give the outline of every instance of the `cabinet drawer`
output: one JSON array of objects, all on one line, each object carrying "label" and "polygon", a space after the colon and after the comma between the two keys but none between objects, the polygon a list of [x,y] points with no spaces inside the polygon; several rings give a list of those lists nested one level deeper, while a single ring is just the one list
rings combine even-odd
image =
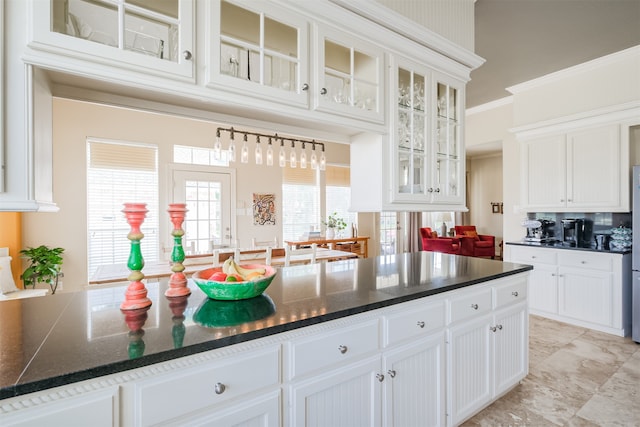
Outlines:
[{"label": "cabinet drawer", "polygon": [[278,386],[280,378],[280,359],[278,346],[263,350],[253,351],[249,354],[242,353],[210,362],[195,368],[188,368],[166,376],[160,375],[155,378],[137,384],[135,390],[136,425],[152,425],[162,421],[170,420],[201,409],[208,406],[220,403],[269,386]]},{"label": "cabinet drawer", "polygon": [[559,265],[563,266],[585,268],[606,271],[611,271],[613,267],[612,255],[604,253],[589,252],[583,251],[571,251],[567,250],[559,254]]},{"label": "cabinet drawer", "polygon": [[450,322],[452,323],[490,312],[492,309],[492,290],[490,287],[479,292],[471,293],[452,298],[448,301],[450,313]]},{"label": "cabinet drawer", "polygon": [[426,335],[443,327],[445,323],[445,310],[444,301],[429,304],[425,303],[423,307],[418,307],[412,310],[405,312],[393,314],[384,317],[383,322],[383,328],[384,346],[392,345],[407,339]]},{"label": "cabinet drawer", "polygon": [[544,249],[523,247],[515,245],[511,247],[512,261],[527,264],[541,263],[548,264],[555,264],[557,261],[557,252],[551,249]]},{"label": "cabinet drawer", "polygon": [[527,296],[527,279],[522,279],[517,282],[499,287],[494,288],[495,294],[495,308],[499,308],[507,305],[516,303],[525,300]]},{"label": "cabinet drawer", "polygon": [[322,332],[317,335],[291,342],[290,347],[290,377],[294,378],[315,370],[354,359],[375,351],[379,348],[379,333],[378,320],[372,320],[355,326],[326,332]]}]

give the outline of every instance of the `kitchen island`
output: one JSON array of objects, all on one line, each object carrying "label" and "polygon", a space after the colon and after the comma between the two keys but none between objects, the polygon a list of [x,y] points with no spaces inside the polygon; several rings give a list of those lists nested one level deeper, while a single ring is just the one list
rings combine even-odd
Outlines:
[{"label": "kitchen island", "polygon": [[[433,394],[429,418],[444,425],[447,405],[446,424],[455,425],[481,409],[527,374],[526,279],[531,266],[427,252],[283,268],[262,297],[238,302],[211,301],[190,281],[191,295],[184,298],[164,298],[167,280],[146,284],[153,304],[148,311],[123,313],[118,309],[124,297],[125,286],[94,289],[27,300],[1,302],[0,425],[28,425],[72,419],[98,425],[126,425],[183,424],[257,418],[268,420],[267,425],[305,425],[307,417],[338,416],[370,416],[374,421],[394,416],[393,402],[408,404],[401,391],[386,388],[392,381],[414,381],[419,377],[403,372],[402,362],[422,364],[435,377],[409,385],[406,391],[422,390]],[[501,374],[495,368],[506,364],[514,368]],[[497,333],[515,326],[502,340]],[[455,394],[463,386],[466,393]],[[469,381],[471,375],[481,381]]]}]

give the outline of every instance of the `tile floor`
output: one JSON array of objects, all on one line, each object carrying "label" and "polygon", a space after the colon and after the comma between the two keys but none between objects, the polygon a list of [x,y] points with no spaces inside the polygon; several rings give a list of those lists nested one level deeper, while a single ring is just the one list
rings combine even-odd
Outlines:
[{"label": "tile floor", "polygon": [[464,427],[483,426],[499,427],[516,426],[567,426],[571,427],[640,426],[640,345],[627,338],[623,338],[531,315],[530,320],[530,347],[529,374],[521,383],[500,399],[463,424]]}]

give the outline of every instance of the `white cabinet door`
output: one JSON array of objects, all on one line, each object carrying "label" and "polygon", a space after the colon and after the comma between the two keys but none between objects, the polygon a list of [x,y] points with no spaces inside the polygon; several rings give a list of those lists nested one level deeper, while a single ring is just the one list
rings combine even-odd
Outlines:
[{"label": "white cabinet door", "polygon": [[567,206],[577,208],[592,208],[596,206],[602,209],[619,207],[621,202],[620,186],[621,151],[621,142],[618,124],[568,133],[567,135]]},{"label": "white cabinet door", "polygon": [[526,304],[518,304],[517,306],[509,308],[495,314],[494,321],[491,327],[494,335],[493,355],[494,361],[494,380],[493,395],[497,396],[508,390],[527,374],[528,370],[528,324]]},{"label": "white cabinet door", "polygon": [[558,270],[556,265],[538,264],[534,264],[534,270],[530,272],[528,293],[529,295],[529,307],[532,313],[536,314],[541,313],[558,314]]},{"label": "white cabinet door", "polygon": [[308,21],[299,15],[278,7],[271,2],[251,0],[216,0],[209,3],[210,11],[207,17],[212,35],[206,41],[209,45],[209,86],[214,86],[248,96],[258,96],[270,101],[277,101],[296,106],[309,108],[309,80]]},{"label": "white cabinet door", "polygon": [[565,267],[559,266],[559,314],[569,318],[605,326],[612,326],[612,314],[613,292],[612,274],[610,272],[580,268]]},{"label": "white cabinet door", "polygon": [[235,405],[220,407],[210,410],[207,415],[190,418],[183,418],[176,422],[168,424],[183,427],[191,426],[206,427],[263,427],[278,426],[282,425],[280,413],[281,403],[280,397],[281,395],[280,388],[278,390],[252,398],[243,399],[241,403]]},{"label": "white cabinet door", "polygon": [[366,120],[375,123],[384,123],[385,119],[384,84],[384,51],[379,47],[323,25],[315,25],[315,35],[313,43],[315,48],[316,64],[314,71],[314,84],[310,87],[315,110]]},{"label": "white cabinet door", "polygon": [[437,427],[445,425],[445,372],[444,349],[445,345],[444,332],[440,332],[428,338],[386,352],[383,356],[384,387],[383,392],[383,409],[384,425],[389,427],[418,426],[432,426]]},{"label": "white cabinet door", "polygon": [[522,163],[522,204],[528,208],[535,210],[542,210],[566,205],[566,152],[564,135],[553,135],[523,142],[521,147]]},{"label": "white cabinet door", "polygon": [[381,414],[380,401],[382,388],[380,366],[380,356],[376,355],[331,371],[326,372],[306,380],[295,383],[290,386],[291,426],[318,427],[337,426],[354,427],[372,427],[381,425]]},{"label": "white cabinet door", "polygon": [[32,0],[33,26],[30,45],[35,49],[48,51],[59,55],[58,60],[64,63],[65,57],[71,60],[79,59],[91,64],[105,64],[124,69],[147,73],[162,77],[172,76],[181,80],[194,81],[194,0],[173,0],[161,2],[145,2],[126,0],[115,2],[97,2],[89,0],[58,1],[54,0]]},{"label": "white cabinet door", "polygon": [[[70,397],[67,391],[59,395],[52,391],[45,396],[35,399],[40,403],[29,408],[18,412],[14,415],[3,415],[0,424],[4,427],[14,426],[19,427],[40,427],[45,425],[54,426],[83,426],[112,427],[120,425],[119,408],[119,392],[117,386],[99,391],[79,394],[78,396]],[[41,402],[49,400],[46,404]]]},{"label": "white cabinet door", "polygon": [[489,314],[472,320],[449,329],[447,356],[449,378],[448,405],[449,425],[457,425],[491,401],[492,394],[491,386],[492,370],[491,340],[493,332],[491,330],[493,316]]}]

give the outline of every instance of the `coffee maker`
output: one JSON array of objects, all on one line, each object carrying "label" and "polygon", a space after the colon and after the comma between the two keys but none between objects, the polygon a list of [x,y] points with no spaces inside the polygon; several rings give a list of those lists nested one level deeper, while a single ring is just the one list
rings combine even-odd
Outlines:
[{"label": "coffee maker", "polygon": [[534,220],[527,220],[523,221],[522,225],[527,228],[527,234],[523,241],[538,243],[542,243],[552,241],[554,241],[553,227],[556,223],[552,220],[540,219]]},{"label": "coffee maker", "polygon": [[574,247],[580,247],[584,245],[585,226],[583,219],[562,219],[562,243],[567,246]]}]

